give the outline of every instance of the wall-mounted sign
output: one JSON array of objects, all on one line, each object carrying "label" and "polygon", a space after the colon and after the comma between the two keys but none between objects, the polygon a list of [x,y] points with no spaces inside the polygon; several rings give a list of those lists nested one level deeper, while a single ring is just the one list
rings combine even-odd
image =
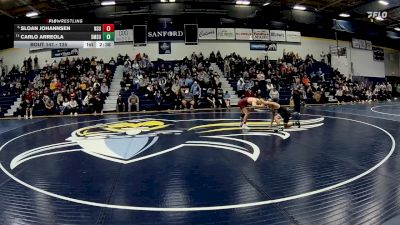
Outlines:
[{"label": "wall-mounted sign", "polygon": [[235,30],[235,34],[236,40],[253,40],[252,35],[253,34],[252,29],[240,28],[236,28]]},{"label": "wall-mounted sign", "polygon": [[154,27],[147,27],[147,41],[161,41],[180,40],[184,40],[184,30],[183,26],[175,26],[172,24],[167,23],[167,24],[162,23]]},{"label": "wall-mounted sign", "polygon": [[352,41],[352,47],[355,48],[360,48],[360,40],[358,39],[353,38]]},{"label": "wall-mounted sign", "polygon": [[51,58],[63,57],[72,56],[78,56],[79,54],[79,49],[77,48],[73,48],[75,49],[51,49]]},{"label": "wall-mounted sign", "polygon": [[235,29],[233,28],[217,28],[217,39],[220,40],[235,40]]},{"label": "wall-mounted sign", "polygon": [[198,39],[201,40],[216,40],[217,38],[217,33],[216,28],[198,28]]},{"label": "wall-mounted sign", "polygon": [[133,30],[131,29],[128,29],[124,30],[115,30],[115,38],[114,42],[116,43],[125,42],[132,42],[133,40]]},{"label": "wall-mounted sign", "polygon": [[286,41],[286,39],[285,34],[286,34],[284,30],[270,30],[270,40],[273,41],[282,41],[282,42]]},{"label": "wall-mounted sign", "polygon": [[376,61],[384,61],[384,50],[382,48],[372,47],[373,53],[373,60]]},{"label": "wall-mounted sign", "polygon": [[300,43],[301,41],[301,33],[297,31],[286,31],[286,41],[289,42],[293,42]]},{"label": "wall-mounted sign", "polygon": [[372,50],[372,43],[371,41],[359,39],[353,38],[352,41],[352,47],[355,48],[368,50]]},{"label": "wall-mounted sign", "polygon": [[257,40],[268,41],[270,40],[270,34],[269,30],[263,29],[253,29],[253,40]]},{"label": "wall-mounted sign", "polygon": [[159,54],[171,54],[171,42],[159,42]]},{"label": "wall-mounted sign", "polygon": [[365,41],[366,45],[366,49],[368,50],[372,50],[372,42],[367,40]]},{"label": "wall-mounted sign", "polygon": [[250,50],[261,51],[277,51],[277,44],[275,43],[258,42],[257,42],[250,42]]}]

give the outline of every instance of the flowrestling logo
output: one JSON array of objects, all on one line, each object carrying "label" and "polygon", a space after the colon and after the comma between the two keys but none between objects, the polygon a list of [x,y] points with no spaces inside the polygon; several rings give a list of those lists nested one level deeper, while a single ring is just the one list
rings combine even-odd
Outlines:
[{"label": "flowrestling logo", "polygon": [[381,20],[386,19],[388,15],[387,12],[388,11],[368,11],[367,14],[368,14],[368,18]]}]

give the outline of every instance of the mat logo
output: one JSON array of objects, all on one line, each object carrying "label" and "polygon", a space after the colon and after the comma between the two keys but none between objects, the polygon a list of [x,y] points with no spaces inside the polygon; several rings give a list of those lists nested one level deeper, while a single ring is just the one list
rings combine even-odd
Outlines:
[{"label": "mat logo", "polygon": [[[124,164],[132,163],[156,157],[179,149],[192,151],[209,149],[220,150],[226,150],[242,154],[255,162],[258,158],[261,151],[255,142],[256,137],[265,136],[277,136],[283,139],[289,138],[292,131],[303,131],[323,125],[324,118],[315,118],[317,119],[301,120],[301,128],[296,127],[283,131],[275,132],[268,121],[252,121],[247,124],[251,127],[251,131],[242,131],[237,120],[235,123],[230,120],[177,120],[157,120],[153,119],[133,120],[94,125],[75,130],[65,142],[44,146],[27,151],[15,157],[9,165],[12,170],[22,163],[32,159],[48,155],[81,151],[101,159]],[[183,129],[174,129],[184,127],[193,122],[196,126]],[[64,149],[73,147],[73,149]]]}]

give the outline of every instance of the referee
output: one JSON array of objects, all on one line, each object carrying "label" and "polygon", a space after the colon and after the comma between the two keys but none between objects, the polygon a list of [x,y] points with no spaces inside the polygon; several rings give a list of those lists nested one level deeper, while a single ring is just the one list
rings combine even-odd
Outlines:
[{"label": "referee", "polygon": [[301,103],[301,96],[302,96],[304,92],[304,88],[298,77],[297,79],[296,77],[295,82],[292,86],[292,97],[294,104],[294,119],[296,120],[295,124],[299,127],[300,127],[300,121]]}]

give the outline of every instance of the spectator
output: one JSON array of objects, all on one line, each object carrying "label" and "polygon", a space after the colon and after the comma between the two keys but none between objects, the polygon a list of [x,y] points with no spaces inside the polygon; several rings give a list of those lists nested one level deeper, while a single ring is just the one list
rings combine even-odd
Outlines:
[{"label": "spectator", "polygon": [[305,74],[302,79],[302,83],[306,86],[310,84],[310,81],[307,75]]},{"label": "spectator", "polygon": [[316,74],[322,81],[325,81],[325,74],[323,73],[321,68],[320,67]]},{"label": "spectator", "polygon": [[189,109],[187,108],[193,109],[194,103],[194,99],[193,95],[188,91],[190,90],[185,90],[184,94],[183,95],[182,104],[184,108],[185,109]]},{"label": "spectator", "polygon": [[387,82],[386,89],[388,93],[389,98],[393,97],[392,96],[392,90],[393,90],[392,86],[390,82]]},{"label": "spectator", "polygon": [[103,101],[100,96],[100,94],[96,94],[94,98],[92,98],[93,100],[93,104],[94,114],[97,115],[98,113],[102,113],[100,114],[103,115]]},{"label": "spectator", "polygon": [[267,79],[266,89],[267,91],[267,93],[268,95],[273,88],[275,86],[272,84],[270,79]]},{"label": "spectator", "polygon": [[[128,99],[128,108],[129,112],[135,111],[139,111],[139,98],[133,91]],[[133,109],[134,107],[134,111]]]},{"label": "spectator", "polygon": [[274,85],[272,89],[269,93],[269,95],[272,101],[277,102],[279,102],[279,93]]},{"label": "spectator", "polygon": [[199,100],[201,96],[201,88],[199,84],[198,85],[197,81],[194,81],[193,85],[191,86],[190,91],[192,94],[194,98],[195,105],[197,105]]},{"label": "spectator", "polygon": [[237,91],[238,97],[240,97],[241,98],[244,94],[245,83],[243,79],[244,78],[240,78],[237,83]]},{"label": "spectator", "polygon": [[400,96],[400,83],[398,84],[397,85],[396,89],[397,95],[398,96]]},{"label": "spectator", "polygon": [[34,69],[35,71],[39,69],[38,60],[37,54],[36,56],[35,54],[34,61]]},{"label": "spectator", "polygon": [[212,108],[216,108],[216,101],[215,94],[215,90],[211,88],[208,88],[207,93],[207,100],[209,104],[210,104]]},{"label": "spectator", "polygon": [[161,110],[163,109],[162,106],[163,100],[163,96],[162,96],[160,91],[157,91],[156,96],[155,94],[155,98],[156,106],[157,110]]},{"label": "spectator", "polygon": [[48,115],[53,115],[55,110],[55,106],[54,102],[51,98],[46,95],[45,95],[43,100],[44,102],[46,113]]},{"label": "spectator", "polygon": [[109,90],[108,85],[107,87],[106,83],[102,83],[100,89],[101,93],[101,97],[102,99],[106,99],[107,98],[109,94],[108,95]]},{"label": "spectator", "polygon": [[337,90],[336,88],[336,93],[335,95],[338,102],[341,103],[343,102],[343,91],[341,87],[340,86]]},{"label": "spectator", "polygon": [[119,94],[117,100],[117,104],[116,111],[119,112],[124,112],[125,110],[125,104],[122,99],[122,96],[120,95]]},{"label": "spectator", "polygon": [[76,100],[74,95],[72,95],[72,96],[67,107],[68,111],[69,111],[71,116],[73,115],[77,116],[78,114],[78,104]]},{"label": "spectator", "polygon": [[231,97],[228,91],[226,91],[223,97],[226,107],[229,109],[231,108]]},{"label": "spectator", "polygon": [[26,98],[22,107],[23,108],[25,109],[25,119],[33,119],[33,111],[34,105],[32,99]]}]

